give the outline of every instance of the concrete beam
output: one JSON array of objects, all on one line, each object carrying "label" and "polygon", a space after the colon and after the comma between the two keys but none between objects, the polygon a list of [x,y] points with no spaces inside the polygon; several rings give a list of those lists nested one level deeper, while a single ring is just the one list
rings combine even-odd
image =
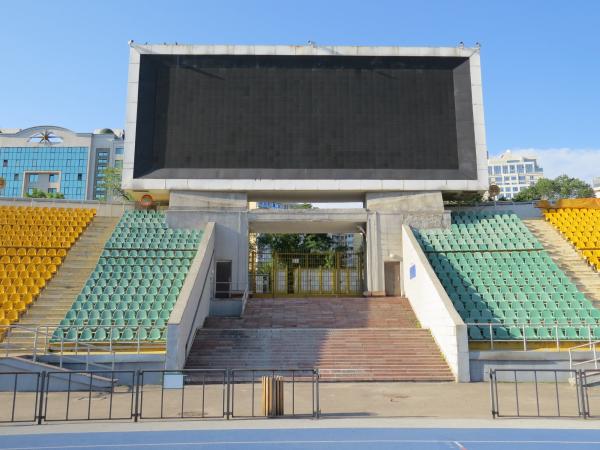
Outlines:
[{"label": "concrete beam", "polygon": [[251,210],[248,214],[249,228],[250,232],[267,233],[356,233],[365,228],[367,220],[367,212],[363,209],[300,209],[278,210]]}]

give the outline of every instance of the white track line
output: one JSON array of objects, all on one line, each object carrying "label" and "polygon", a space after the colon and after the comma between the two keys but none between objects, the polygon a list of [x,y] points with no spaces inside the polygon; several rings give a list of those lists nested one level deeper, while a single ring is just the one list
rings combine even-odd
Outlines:
[{"label": "white track line", "polygon": [[[154,443],[150,442],[146,443],[136,443],[128,444],[124,443],[104,444],[94,444],[47,446],[23,447],[11,447],[6,450],[43,450],[58,449],[81,448],[108,448],[117,447],[121,448],[152,447],[193,446],[226,445],[258,445],[265,446],[269,445],[314,444],[375,444],[379,443],[416,444],[420,443],[427,444],[456,444],[460,450],[466,450],[466,448],[457,441],[443,440],[387,439],[376,440],[372,439],[358,440],[288,440],[266,441],[199,441]],[[600,445],[600,441],[570,441],[514,440],[462,440],[461,442],[468,444],[486,443],[493,444],[542,444],[565,445]]]}]

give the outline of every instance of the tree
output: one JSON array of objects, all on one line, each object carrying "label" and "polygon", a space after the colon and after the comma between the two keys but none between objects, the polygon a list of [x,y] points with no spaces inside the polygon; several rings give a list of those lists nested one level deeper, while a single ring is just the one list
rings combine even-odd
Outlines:
[{"label": "tree", "polygon": [[26,194],[25,192],[25,197],[30,198],[38,198],[59,199],[64,199],[64,194],[59,192],[46,192],[36,188],[33,188],[31,193],[27,192]]},{"label": "tree", "polygon": [[106,195],[104,199],[106,200],[113,197],[119,198],[128,201],[132,200],[130,194],[125,191],[121,188],[122,174],[122,169],[115,167],[107,167],[102,171],[103,177],[100,186],[106,190]]},{"label": "tree", "polygon": [[257,239],[257,244],[258,248],[268,248],[274,253],[316,253],[334,250],[333,245],[333,239],[328,234],[260,234]]},{"label": "tree", "polygon": [[514,201],[521,202],[540,200],[540,199],[554,201],[565,198],[585,198],[594,196],[593,188],[589,184],[582,180],[564,175],[562,175],[554,179],[541,178],[533,185],[521,191],[514,197]]}]

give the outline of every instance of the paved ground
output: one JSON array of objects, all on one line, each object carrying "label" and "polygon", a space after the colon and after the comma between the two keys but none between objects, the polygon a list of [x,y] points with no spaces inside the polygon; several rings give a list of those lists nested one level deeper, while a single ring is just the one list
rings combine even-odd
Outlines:
[{"label": "paved ground", "polygon": [[69,432],[60,431],[31,434],[11,434],[0,436],[0,449],[113,449],[117,448],[182,449],[194,448],[243,450],[262,449],[312,449],[316,450],[343,449],[359,450],[377,448],[378,450],[399,449],[431,450],[436,449],[480,450],[528,449],[600,449],[600,429],[496,428],[442,428],[362,427],[356,422],[346,427],[337,427],[334,421],[325,421],[329,427],[313,428],[303,426],[290,428],[270,428],[171,430],[161,429],[165,424],[154,424],[154,431],[134,431],[116,430],[101,432],[84,432],[76,425],[69,425]]},{"label": "paved ground", "polygon": [[[489,383],[320,383],[320,408],[323,418],[374,417],[472,419],[491,419],[490,388]],[[187,385],[183,400],[180,389],[172,389],[161,392],[160,386],[145,385],[141,397],[143,418],[153,418],[161,416],[174,418],[207,417],[222,417],[225,394],[222,384],[205,386]],[[110,392],[73,392],[69,395],[64,392],[53,392],[48,395],[46,416],[48,420],[64,420],[68,409],[69,419],[107,418],[110,412],[113,417],[130,417],[134,393],[123,387],[118,387],[111,397]],[[539,405],[540,415],[551,416],[556,415],[560,406],[560,416],[578,416],[577,389],[567,383],[559,383],[559,402],[557,406],[555,385],[551,383],[538,383]],[[233,414],[238,417],[251,416],[254,408],[254,415],[261,415],[261,384],[254,384],[254,396],[251,384],[236,385],[232,395],[234,403]],[[285,386],[285,414],[312,414],[313,408],[310,383],[298,382],[292,387],[290,383]],[[532,383],[519,383],[519,414],[524,415],[536,415],[538,406],[535,395],[536,386]],[[516,415],[515,389],[513,383],[499,383],[500,412],[505,415]],[[15,407],[15,419],[31,420],[36,402],[35,393],[19,393]],[[8,420],[12,412],[12,393],[0,393],[0,421]],[[600,388],[594,388],[589,391],[590,406],[594,415],[600,415]],[[292,402],[292,388],[295,394],[296,401]]]},{"label": "paved ground", "polygon": [[[0,426],[0,449],[96,449],[135,448],[177,449],[200,448],[205,449],[316,449],[413,449],[420,450],[443,449],[600,449],[600,421],[575,418],[531,419],[490,419],[489,383],[322,383],[321,388],[321,419],[253,419],[240,417],[251,413],[252,397],[251,385],[237,385],[235,389],[235,419],[228,421],[222,418],[189,419],[204,411],[206,415],[219,416],[222,412],[223,392],[220,386],[207,386],[204,392],[200,386],[187,386],[183,404],[180,390],[166,390],[162,395],[159,386],[144,386],[144,417],[159,417],[161,410],[172,420],[145,419],[136,424],[131,420],[105,422],[99,421],[62,422],[68,403],[70,419],[103,418],[113,407],[113,414],[128,415],[133,397],[130,391],[117,390],[112,397],[107,393],[74,392],[70,394],[55,392],[48,397],[48,419],[58,420],[38,425],[28,423]],[[567,383],[560,383],[559,388],[561,414],[577,416],[576,390]],[[551,415],[556,412],[554,384],[539,383],[540,413]],[[520,410],[522,414],[535,414],[537,407],[532,383],[520,384]],[[309,413],[312,409],[309,383],[295,385],[297,397],[294,407],[297,413]],[[514,413],[516,404],[510,400],[515,388],[511,383],[500,383],[499,388],[504,413]],[[22,417],[35,406],[35,396],[20,394],[16,410]],[[3,393],[0,397],[0,412],[13,400]],[[259,385],[255,392],[255,413],[260,414]],[[286,412],[291,413],[290,390],[286,394]],[[600,405],[600,395],[593,394],[594,405]]]}]

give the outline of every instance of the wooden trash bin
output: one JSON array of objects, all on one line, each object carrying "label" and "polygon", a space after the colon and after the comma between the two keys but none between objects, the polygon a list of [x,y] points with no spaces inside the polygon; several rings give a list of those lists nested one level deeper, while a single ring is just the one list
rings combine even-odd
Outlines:
[{"label": "wooden trash bin", "polygon": [[262,412],[264,416],[272,417],[284,415],[284,381],[282,376],[262,376]]}]

